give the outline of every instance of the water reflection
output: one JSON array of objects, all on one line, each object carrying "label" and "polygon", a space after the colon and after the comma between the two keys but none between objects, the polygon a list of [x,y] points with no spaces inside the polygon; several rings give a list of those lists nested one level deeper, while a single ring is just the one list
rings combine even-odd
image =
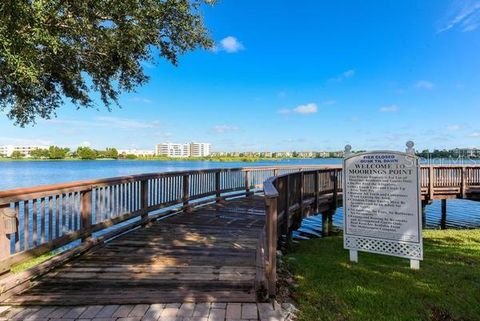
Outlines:
[{"label": "water reflection", "polygon": [[[447,213],[446,228],[480,228],[480,202],[455,199],[447,201]],[[308,238],[317,236],[316,234],[320,233],[322,229],[322,221],[321,214],[302,221],[302,227],[293,234],[298,239]],[[439,229],[441,222],[441,201],[434,201],[431,205],[427,205],[426,210],[426,229]],[[334,228],[343,229],[343,208],[338,208],[333,218]],[[315,233],[308,233],[312,231]]]}]

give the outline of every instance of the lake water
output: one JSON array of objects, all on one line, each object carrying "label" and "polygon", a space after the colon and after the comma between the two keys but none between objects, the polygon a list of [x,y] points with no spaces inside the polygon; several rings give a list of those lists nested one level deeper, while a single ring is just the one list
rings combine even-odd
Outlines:
[{"label": "lake water", "polygon": [[[81,180],[103,178],[137,174],[160,172],[234,167],[280,165],[341,165],[341,159],[289,159],[285,160],[250,162],[219,162],[197,161],[138,161],[134,160],[74,161],[0,161],[0,190]],[[450,200],[448,206],[447,227],[480,227],[480,202],[461,200]],[[431,205],[427,206],[427,227],[434,228],[438,226],[440,221],[440,202],[436,201]],[[341,226],[342,218],[342,209],[339,209],[334,217],[334,222],[337,226]],[[438,159],[436,163],[448,163],[448,161]]]},{"label": "lake water", "polygon": [[270,161],[248,162],[220,162],[198,161],[150,161],[128,160],[66,161],[0,161],[0,190],[17,188],[90,179],[106,178],[129,175],[175,171],[207,169],[222,168],[230,168],[256,166],[280,165],[324,165],[341,164],[341,159],[325,159],[291,159]]}]

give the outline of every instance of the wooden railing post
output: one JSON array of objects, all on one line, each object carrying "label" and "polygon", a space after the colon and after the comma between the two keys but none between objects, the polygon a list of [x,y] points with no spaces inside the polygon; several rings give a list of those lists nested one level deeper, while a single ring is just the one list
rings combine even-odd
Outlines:
[{"label": "wooden railing post", "polygon": [[305,214],[304,201],[304,184],[305,178],[304,173],[302,170],[300,173],[300,187],[300,198],[299,202],[301,213],[301,218],[303,218]]},{"label": "wooden railing post", "polygon": [[290,227],[290,175],[288,175],[284,177],[285,183],[285,193],[284,198],[285,196],[285,208],[282,225],[283,227],[283,232],[286,236],[287,242],[289,241],[291,236]]},{"label": "wooden railing post", "polygon": [[276,256],[278,236],[277,233],[277,197],[271,198],[266,198],[266,238],[267,266],[266,270],[268,287],[268,294],[273,297],[276,293]]},{"label": "wooden railing post", "polygon": [[[0,215],[0,260],[7,259],[10,255],[10,234],[7,234],[5,228],[5,224],[3,215],[4,214]],[[0,214],[3,213],[1,209],[8,208],[10,204],[3,204],[1,205],[0,206]]]},{"label": "wooden railing post", "polygon": [[190,211],[189,202],[190,195],[189,188],[190,176],[191,175],[187,174],[183,176],[183,191],[182,196],[183,206],[184,208],[187,212]]},{"label": "wooden railing post", "polygon": [[434,185],[435,175],[433,166],[430,166],[429,169],[429,190],[428,192],[430,201],[431,200],[433,200],[434,196]]},{"label": "wooden railing post", "polygon": [[461,196],[464,200],[466,198],[467,186],[467,171],[466,167],[462,167],[461,170]]},{"label": "wooden railing post", "polygon": [[333,180],[333,191],[332,206],[334,211],[336,210],[338,201],[338,171],[336,170],[334,170],[334,172],[332,176],[331,176]]},{"label": "wooden railing post", "polygon": [[215,174],[215,181],[216,201],[217,203],[221,202],[221,192],[220,175],[221,171],[216,171]]},{"label": "wooden railing post", "polygon": [[148,204],[148,197],[149,193],[148,186],[148,179],[146,180],[142,180],[141,183],[141,198],[140,202],[141,216],[141,220],[143,220],[147,218],[148,216],[148,210],[147,212]]},{"label": "wooden railing post", "polygon": [[319,188],[319,178],[320,172],[318,171],[315,172],[314,181],[314,199],[315,197],[314,204],[314,213],[317,214],[318,214],[319,208],[319,197],[320,193]]},{"label": "wooden railing post", "polygon": [[245,170],[245,185],[246,195],[247,197],[251,196],[250,190],[251,184],[251,172],[247,170],[246,172]]},{"label": "wooden railing post", "polygon": [[83,235],[82,239],[82,243],[84,241],[91,236],[92,216],[92,188],[88,190],[81,192],[81,230],[87,232]]}]

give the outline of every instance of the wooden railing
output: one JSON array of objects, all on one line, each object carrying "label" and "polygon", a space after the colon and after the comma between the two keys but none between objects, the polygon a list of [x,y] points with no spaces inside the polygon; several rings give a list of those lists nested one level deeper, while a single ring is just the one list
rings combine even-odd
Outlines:
[{"label": "wooden railing", "polygon": [[[234,168],[147,174],[17,189],[0,191],[0,212],[7,209],[14,214],[14,219],[18,225],[15,231],[6,231],[6,223],[0,221],[0,273],[6,272],[14,265],[32,257],[72,243],[78,248],[89,241],[97,239],[100,232],[112,236],[134,227],[147,224],[163,215],[231,197],[250,195],[256,192],[265,192],[266,210],[266,227],[262,242],[263,256],[260,260],[265,272],[269,293],[275,293],[275,255],[279,236],[285,235],[288,240],[293,230],[299,226],[302,217],[311,213],[323,213],[326,234],[330,225],[332,216],[341,199],[341,166],[270,166],[266,167]],[[422,197],[424,202],[444,198],[461,198],[476,199],[480,194],[480,166],[453,166],[423,166],[421,173]]]},{"label": "wooden railing", "polygon": [[37,187],[0,191],[0,208],[13,209],[18,226],[15,232],[8,234],[4,231],[5,225],[0,221],[0,272],[7,272],[12,266],[30,258],[77,241],[85,241],[92,238],[92,234],[134,218],[139,218],[134,225],[144,225],[150,220],[149,213],[161,210],[187,210],[194,206],[235,196],[246,195],[262,190],[264,181],[270,177],[313,167],[303,167],[288,166],[284,167],[260,167],[204,170],[147,174],[42,186]]},{"label": "wooden railing", "polygon": [[[292,232],[300,226],[303,218],[311,214],[322,214],[322,226],[324,235],[328,235],[332,227],[332,216],[338,206],[341,206],[342,196],[342,168],[338,166],[285,174],[269,178],[264,185],[266,216],[266,226],[263,245],[264,253],[263,260],[265,286],[269,295],[276,295],[276,253],[279,240],[283,239],[287,242],[291,238]],[[429,166],[421,166],[421,190],[423,206],[435,199],[463,198],[474,200],[480,200],[480,165],[464,166],[457,165]]]},{"label": "wooden railing", "polygon": [[342,170],[338,167],[332,167],[285,174],[269,178],[264,185],[266,217],[264,256],[265,286],[269,295],[276,295],[276,257],[277,247],[280,236],[284,236],[287,242],[291,238],[292,232],[300,226],[302,219],[310,214],[323,213],[324,233],[331,226],[332,216],[341,199],[342,185]]},{"label": "wooden railing", "polygon": [[421,171],[421,177],[422,199],[426,201],[430,201],[436,199],[461,198],[471,198],[476,199],[478,190],[480,186],[480,165],[460,166],[462,165],[446,165],[442,166],[422,166]]}]

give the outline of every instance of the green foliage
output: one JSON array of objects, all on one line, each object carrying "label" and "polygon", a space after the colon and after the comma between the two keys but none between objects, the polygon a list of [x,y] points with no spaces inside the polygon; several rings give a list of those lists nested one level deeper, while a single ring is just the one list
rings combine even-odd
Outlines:
[{"label": "green foliage", "polygon": [[137,159],[137,156],[133,154],[128,154],[124,156],[126,160],[127,159],[131,159],[129,160],[136,159]]},{"label": "green foliage", "polygon": [[424,231],[424,259],[419,270],[410,270],[408,260],[375,254],[359,252],[359,263],[350,263],[348,257],[348,251],[344,250],[341,236],[330,237],[302,242],[291,254],[287,255],[285,259],[298,284],[293,291],[294,298],[298,301],[300,310],[299,321],[336,320],[376,320],[380,321],[401,320],[480,320],[480,230],[467,230]]},{"label": "green foliage", "polygon": [[112,104],[118,104],[119,93],[133,91],[136,87],[145,83],[148,79],[143,70],[142,61],[154,61],[156,53],[176,66],[179,55],[197,48],[210,48],[212,44],[200,13],[200,5],[213,2],[206,0],[127,0],[117,1],[103,0],[89,1],[67,0],[33,0],[29,1],[3,0],[0,5],[0,110],[7,110],[9,117],[21,126],[35,122],[37,117],[48,119],[55,115],[55,110],[61,106],[65,97],[78,107],[93,107],[92,91],[99,93],[102,102],[109,110]]},{"label": "green foliage", "polygon": [[69,151],[69,148],[61,148],[57,146],[50,146],[48,152],[48,158],[51,159],[65,159]]},{"label": "green foliage", "polygon": [[16,159],[20,159],[24,157],[24,156],[21,152],[17,151],[13,151],[12,156],[11,154],[11,158]]},{"label": "green foliage", "polygon": [[38,256],[21,263],[15,265],[11,267],[11,272],[15,274],[22,272],[37,265],[42,263],[48,260],[56,255],[58,251],[51,251]]},{"label": "green foliage", "polygon": [[34,159],[41,159],[48,158],[49,156],[49,151],[46,149],[36,149],[30,152],[30,156]]},{"label": "green foliage", "polygon": [[78,147],[76,152],[76,156],[81,159],[84,160],[93,160],[97,158],[97,152],[94,150],[88,147]]},{"label": "green foliage", "polygon": [[106,148],[106,150],[101,152],[99,152],[103,158],[118,159],[119,156],[118,153],[117,149],[113,148]]},{"label": "green foliage", "polygon": [[480,153],[476,152],[473,153],[473,155],[468,154],[463,151],[457,149],[447,150],[440,150],[436,149],[432,151],[426,149],[422,151],[417,153],[417,156],[424,158],[430,159],[441,158],[478,158],[480,157]]}]

